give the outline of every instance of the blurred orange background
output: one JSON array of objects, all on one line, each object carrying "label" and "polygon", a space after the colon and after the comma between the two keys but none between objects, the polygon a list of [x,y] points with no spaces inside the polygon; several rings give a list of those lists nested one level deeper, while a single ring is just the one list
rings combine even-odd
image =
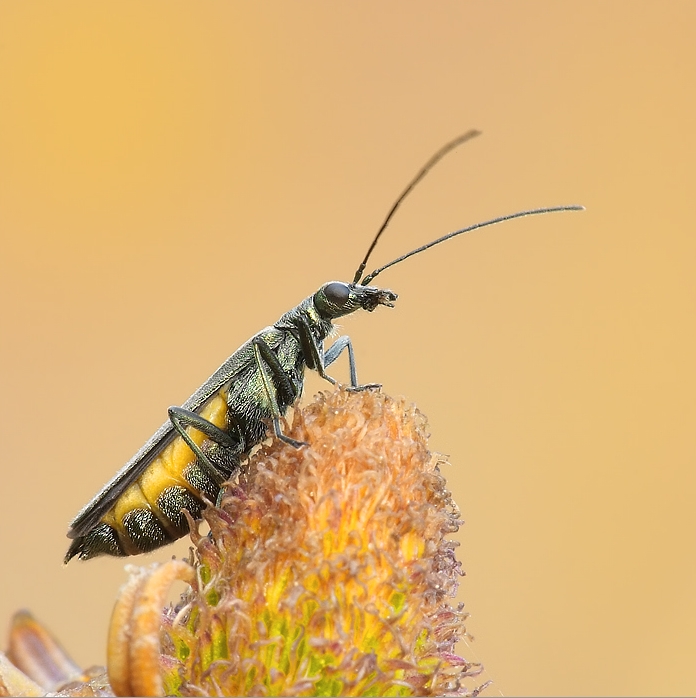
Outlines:
[{"label": "blurred orange background", "polygon": [[[615,2],[272,3],[4,0],[0,5],[0,284],[3,301],[0,358],[2,469],[0,622],[4,631],[13,611],[26,606],[48,625],[83,666],[104,662],[106,626],[116,591],[125,580],[123,559],[62,565],[68,522],[165,419],[167,406],[180,403],[243,341],[330,279],[349,280],[390,205],[417,168],[445,141],[474,126],[485,133],[440,164],[402,207],[372,260],[375,266],[435,237],[474,222],[534,206],[582,203],[588,211],[512,222],[459,238],[384,273],[378,281],[400,293],[397,308],[345,319],[357,352],[360,377],[413,399],[430,418],[433,448],[452,456],[447,475],[465,519],[459,553],[467,573],[460,590],[476,640],[461,652],[486,666],[487,694],[603,695],[696,693],[695,412],[696,207],[693,198],[696,151],[696,3]],[[183,541],[135,563],[186,555]],[[348,380],[343,362],[333,373]],[[313,378],[307,392],[325,387]]]}]

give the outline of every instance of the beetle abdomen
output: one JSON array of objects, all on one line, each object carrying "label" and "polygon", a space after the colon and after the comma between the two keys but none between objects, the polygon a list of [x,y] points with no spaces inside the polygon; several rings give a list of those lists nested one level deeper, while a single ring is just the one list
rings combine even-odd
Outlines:
[{"label": "beetle abdomen", "polygon": [[[199,518],[204,505],[203,496],[214,502],[220,489],[205,469],[199,465],[191,450],[181,438],[177,437],[152,461],[136,481],[124,491],[96,525],[85,534],[74,539],[65,557],[65,563],[76,555],[85,560],[101,555],[125,556],[147,552],[180,538],[188,532],[188,524],[182,510],[186,509],[194,518]],[[221,391],[201,412],[201,416],[222,429],[227,429],[227,394]],[[188,434],[198,446],[202,446],[206,436],[189,427]]]}]

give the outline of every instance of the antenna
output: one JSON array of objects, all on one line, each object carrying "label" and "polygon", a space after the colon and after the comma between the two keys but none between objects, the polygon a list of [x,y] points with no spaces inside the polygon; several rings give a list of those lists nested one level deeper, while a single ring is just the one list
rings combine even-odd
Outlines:
[{"label": "antenna", "polygon": [[365,285],[369,284],[376,276],[386,269],[399,263],[410,257],[426,250],[438,244],[456,236],[509,220],[534,215],[541,215],[554,212],[575,211],[580,211],[585,210],[585,207],[580,205],[569,205],[567,206],[560,206],[534,209],[513,213],[469,226],[460,230],[454,231],[409,252],[395,259],[383,266],[375,270],[365,277],[361,283]]},{"label": "antenna", "polygon": [[[479,135],[480,131],[472,129],[449,142],[442,147],[429,159],[403,191],[392,206],[371,244],[363,260],[356,271],[352,284],[358,283],[365,269],[368,260],[382,234],[387,227],[391,219],[402,202],[411,191],[426,174],[449,152],[465,142]],[[374,278],[374,274],[369,278]]]}]

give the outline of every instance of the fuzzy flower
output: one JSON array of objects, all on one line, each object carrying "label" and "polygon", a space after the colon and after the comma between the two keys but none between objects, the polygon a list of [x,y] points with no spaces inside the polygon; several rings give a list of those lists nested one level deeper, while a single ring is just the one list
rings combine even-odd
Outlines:
[{"label": "fuzzy flower", "polygon": [[[134,570],[115,608],[109,638],[109,677],[116,694],[143,695],[464,695],[481,690],[467,684],[481,669],[455,654],[455,643],[465,635],[463,608],[450,606],[462,571],[447,536],[459,529],[459,515],[439,471],[444,459],[428,451],[425,419],[415,407],[372,390],[357,392],[341,389],[320,395],[314,403],[295,411],[290,436],[309,445],[298,449],[276,440],[253,455],[238,483],[228,489],[218,507],[209,507],[204,514],[212,535],[191,534],[196,549],[190,563],[175,560],[155,568]],[[178,578],[191,585],[177,606],[162,613],[169,587]]]},{"label": "fuzzy flower", "polygon": [[[75,696],[146,695],[475,695],[485,687],[472,683],[482,668],[455,655],[455,643],[466,636],[462,606],[451,607],[461,571],[454,554],[455,543],[446,539],[461,523],[440,471],[445,460],[428,452],[425,420],[415,407],[372,390],[353,392],[341,389],[321,395],[308,407],[295,410],[290,436],[308,445],[298,449],[276,440],[258,450],[249,460],[238,482],[231,483],[219,505],[204,511],[211,535],[201,535],[191,519],[194,548],[189,561],[175,560],[146,568],[129,566],[130,578],[121,591],[111,619],[107,644],[108,678],[100,666],[82,673],[51,634],[25,610],[13,618],[7,654],[0,653],[0,695]],[[179,580],[190,586],[176,606],[165,608],[172,584]]]}]

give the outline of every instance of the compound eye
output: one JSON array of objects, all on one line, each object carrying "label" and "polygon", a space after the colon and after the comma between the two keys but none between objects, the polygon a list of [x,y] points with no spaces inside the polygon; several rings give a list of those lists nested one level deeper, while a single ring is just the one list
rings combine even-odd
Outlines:
[{"label": "compound eye", "polygon": [[324,289],[324,295],[329,302],[340,308],[344,306],[350,297],[350,289],[348,285],[340,282],[331,282]]}]

